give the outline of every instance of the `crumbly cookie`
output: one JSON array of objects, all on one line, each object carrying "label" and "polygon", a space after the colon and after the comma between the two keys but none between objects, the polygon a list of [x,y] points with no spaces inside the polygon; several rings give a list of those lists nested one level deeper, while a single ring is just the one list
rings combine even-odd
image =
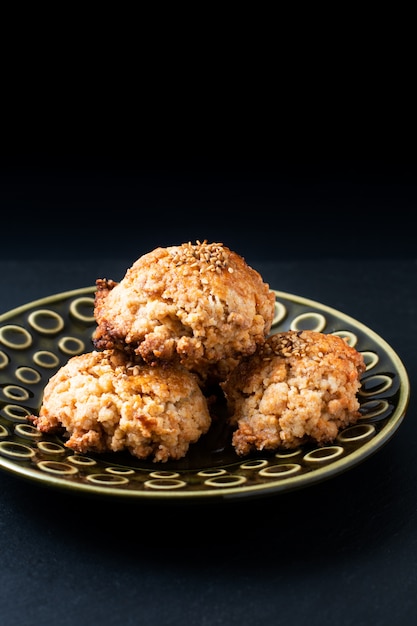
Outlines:
[{"label": "crumbly cookie", "polygon": [[270,336],[263,345],[259,346],[255,353],[241,361],[222,385],[229,406],[230,421],[234,428],[232,443],[237,453],[242,456],[258,450],[293,449],[307,442],[315,442],[320,445],[332,442],[336,437],[340,429],[356,422],[360,416],[357,394],[361,386],[360,378],[366,367],[362,355],[339,336],[304,330],[280,332]]},{"label": "crumbly cookie", "polygon": [[159,247],[137,259],[119,283],[105,279],[98,279],[94,310],[97,326],[93,339],[95,349],[120,349],[151,364],[166,361],[178,361],[189,370],[198,374],[202,381],[224,379],[242,356],[252,354],[258,345],[262,344],[270,331],[274,315],[275,295],[258,272],[248,265],[244,258],[221,243],[198,242],[196,244],[186,243],[177,246]]},{"label": "crumbly cookie", "polygon": [[63,432],[67,438],[66,445],[78,453],[118,451],[126,450],[138,458],[164,462],[184,457],[190,446],[208,431],[211,421],[207,402],[194,375],[178,364],[154,366],[143,364],[130,365],[124,354],[108,350],[74,356],[53,375],[45,387],[39,414],[30,416],[29,420],[43,433]]}]

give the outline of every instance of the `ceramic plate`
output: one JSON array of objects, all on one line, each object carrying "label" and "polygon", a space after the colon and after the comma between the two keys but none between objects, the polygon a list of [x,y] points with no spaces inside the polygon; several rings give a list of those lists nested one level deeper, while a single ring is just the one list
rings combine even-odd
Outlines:
[{"label": "ceramic plate", "polygon": [[27,416],[39,410],[43,389],[49,378],[72,356],[93,350],[92,336],[95,326],[93,311],[95,286],[54,295],[29,303],[0,316],[0,469],[45,486],[97,495],[128,498],[189,500],[194,499],[235,499],[270,495],[305,487],[332,477],[353,467],[380,449],[393,435],[403,420],[409,401],[409,382],[406,370],[394,350],[377,334],[356,320],[323,304],[292,294],[276,291],[275,315],[272,332],[294,329],[307,329],[340,335],[364,355],[366,367],[359,396],[362,416],[357,424],[342,431],[332,445],[323,447],[305,446],[296,450],[254,454],[246,458],[238,458],[231,445],[229,432],[214,429],[191,446],[184,460],[162,464],[140,461],[128,453],[80,455],[70,450],[59,437],[43,435],[28,423]]}]

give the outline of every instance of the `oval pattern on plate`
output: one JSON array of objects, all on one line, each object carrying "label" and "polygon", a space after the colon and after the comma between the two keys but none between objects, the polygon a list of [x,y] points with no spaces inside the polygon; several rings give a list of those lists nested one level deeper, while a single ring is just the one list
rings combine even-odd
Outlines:
[{"label": "oval pattern on plate", "polygon": [[333,444],[325,447],[303,446],[297,449],[254,454],[246,458],[238,458],[230,444],[216,434],[192,446],[184,460],[159,464],[139,460],[126,453],[78,455],[65,446],[65,440],[58,437],[46,437],[27,423],[27,415],[38,412],[44,387],[51,375],[73,355],[92,350],[92,336],[95,326],[93,311],[95,286],[51,296],[25,305],[0,316],[0,439],[0,468],[16,475],[61,489],[102,495],[108,497],[180,500],[220,499],[265,496],[308,486],[348,470],[381,448],[394,434],[402,422],[408,406],[410,390],[407,372],[395,351],[375,332],[345,314],[320,303],[296,295],[275,291],[276,301],[274,321],[271,332],[308,329],[338,334],[363,354],[367,367],[363,377],[363,388],[358,396],[361,406],[361,417],[358,423],[341,431]]}]

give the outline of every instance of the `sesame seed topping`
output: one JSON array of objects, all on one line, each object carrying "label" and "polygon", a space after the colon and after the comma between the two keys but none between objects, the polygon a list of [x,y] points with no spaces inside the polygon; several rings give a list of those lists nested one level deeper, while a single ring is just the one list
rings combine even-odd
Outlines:
[{"label": "sesame seed topping", "polygon": [[198,268],[202,274],[209,271],[221,273],[223,269],[227,269],[230,273],[234,272],[232,268],[228,267],[228,262],[229,256],[222,243],[207,243],[207,239],[201,242],[198,239],[195,244],[189,242],[170,249],[170,253],[175,266],[188,265],[192,268]]},{"label": "sesame seed topping", "polygon": [[302,357],[306,356],[307,347],[308,345],[304,338],[300,338],[300,331],[288,331],[281,334],[279,333],[272,335],[266,343],[262,346],[263,358],[269,360],[271,353],[285,358],[294,357]]},{"label": "sesame seed topping", "polygon": [[127,369],[127,370],[129,374],[134,376],[138,376],[140,372],[140,369],[138,365],[129,365]]}]

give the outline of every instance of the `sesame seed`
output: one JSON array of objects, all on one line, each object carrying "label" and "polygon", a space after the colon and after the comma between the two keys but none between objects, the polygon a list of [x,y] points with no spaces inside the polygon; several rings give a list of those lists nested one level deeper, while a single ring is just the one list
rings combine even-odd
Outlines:
[{"label": "sesame seed", "polygon": [[288,331],[284,334],[279,333],[272,335],[268,343],[263,346],[263,349],[273,353],[278,356],[285,357],[283,358],[297,357],[301,358],[305,356],[307,347],[306,342],[300,337],[298,332],[292,331]]},{"label": "sesame seed", "polygon": [[225,269],[232,273],[233,269],[228,266],[229,256],[222,243],[207,243],[207,239],[201,242],[198,239],[194,245],[190,242],[171,248],[169,252],[176,267],[186,264],[193,268],[199,268],[201,273],[208,271],[220,273]]}]

